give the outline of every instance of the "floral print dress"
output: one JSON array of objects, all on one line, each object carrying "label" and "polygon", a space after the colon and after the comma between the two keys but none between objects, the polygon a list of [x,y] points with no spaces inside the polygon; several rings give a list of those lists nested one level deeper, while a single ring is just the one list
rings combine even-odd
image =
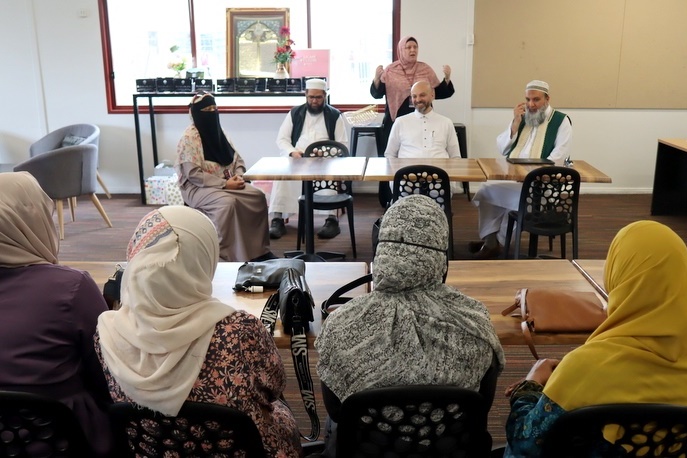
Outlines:
[{"label": "floral print dress", "polygon": [[[217,323],[207,352],[205,361],[197,379],[187,399],[189,401],[210,403],[229,406],[245,412],[252,418],[261,434],[268,457],[278,458],[301,457],[300,437],[294,416],[279,399],[286,386],[286,377],[280,356],[272,338],[257,318],[243,311],[238,311]],[[106,376],[111,396],[114,402],[131,402],[103,362],[97,333],[95,346]]]}]

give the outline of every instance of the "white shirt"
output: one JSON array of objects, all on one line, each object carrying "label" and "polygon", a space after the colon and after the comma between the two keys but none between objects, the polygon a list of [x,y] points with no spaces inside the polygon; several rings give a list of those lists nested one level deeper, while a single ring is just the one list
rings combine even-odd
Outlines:
[{"label": "white shirt", "polygon": [[439,114],[433,110],[426,114],[422,114],[417,111],[397,118],[392,126],[384,156],[386,157],[413,158],[451,158],[460,157],[460,150],[453,122],[448,118]]},{"label": "white shirt", "polygon": [[[314,142],[324,140],[329,140],[325,122],[325,117],[323,113],[314,115],[306,111],[303,128],[295,147],[291,144],[291,137],[293,126],[290,111],[286,116],[279,130],[277,140],[277,145],[282,156],[288,156],[292,151],[296,150],[304,152],[308,145]],[[348,146],[348,140],[343,119],[340,115],[336,122],[334,140]]]},{"label": "white shirt", "polygon": [[[554,144],[554,148],[548,157],[558,165],[562,165],[566,157],[570,156],[571,152],[572,136],[572,128],[570,120],[567,116],[559,127]],[[511,124],[509,123],[508,128],[497,137],[497,146],[499,153],[505,156],[515,140],[516,134],[511,139]],[[539,127],[534,127],[531,131],[530,136],[526,139],[519,139],[526,142],[521,152],[520,157],[530,157],[530,151]],[[550,117],[553,108],[548,106],[546,112],[546,117]]]}]

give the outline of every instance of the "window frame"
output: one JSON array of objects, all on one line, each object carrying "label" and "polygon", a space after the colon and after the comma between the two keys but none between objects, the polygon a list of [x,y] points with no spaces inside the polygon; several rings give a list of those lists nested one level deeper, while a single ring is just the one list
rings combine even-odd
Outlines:
[{"label": "window frame", "polygon": [[[131,105],[117,105],[116,100],[113,63],[107,4],[109,0],[98,0],[105,87],[108,114],[133,114],[133,99]],[[283,106],[224,106],[219,109],[224,113],[286,113],[291,107]],[[400,40],[401,0],[392,0],[392,60],[396,60],[397,56],[395,44]],[[194,11],[194,0],[187,0],[188,4],[191,46],[193,58],[195,58],[197,53]],[[155,113],[187,113],[187,105],[170,105],[168,106],[156,106]],[[306,0],[307,27],[308,47],[311,47],[311,9],[310,0]],[[337,104],[337,108],[343,111],[350,111],[362,108],[367,105],[353,104]],[[148,112],[148,106],[139,106],[139,111],[143,113]],[[378,104],[378,108],[383,108],[384,104]]]}]

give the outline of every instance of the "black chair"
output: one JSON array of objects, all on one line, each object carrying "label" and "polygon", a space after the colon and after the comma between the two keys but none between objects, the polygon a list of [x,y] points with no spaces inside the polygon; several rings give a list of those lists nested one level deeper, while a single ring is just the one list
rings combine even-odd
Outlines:
[{"label": "black chair", "polygon": [[232,456],[240,456],[248,458],[262,458],[266,456],[259,431],[250,416],[238,410],[221,405],[186,401],[176,417],[168,417],[154,411],[126,402],[115,403],[110,408],[110,416],[115,440],[118,446],[116,457],[143,457],[156,458],[166,456],[191,457]]},{"label": "black chair", "polygon": [[[347,214],[351,240],[353,257],[357,258],[354,223],[352,185],[350,181],[334,181],[318,180],[313,182],[313,210],[335,210],[342,209]],[[325,140],[312,143],[306,149],[302,157],[306,158],[323,157],[323,158],[348,157],[349,153],[347,146],[335,141]],[[305,238],[305,224],[304,213],[305,195],[301,195],[298,200],[299,208],[297,250],[300,250],[301,244]],[[330,259],[339,257],[344,258],[346,254],[326,252],[317,252],[316,254],[325,259]],[[337,194],[329,195],[322,195],[317,192],[321,190],[334,190]]]},{"label": "black chair", "polygon": [[487,430],[488,405],[480,393],[453,386],[427,386],[413,385],[366,390],[349,396],[342,404],[337,435],[337,457],[430,457],[435,458],[464,456],[471,457],[486,457],[490,455],[491,437]]},{"label": "black chair", "polygon": [[533,258],[537,256],[538,236],[560,236],[561,244],[561,259],[566,257],[566,233],[572,233],[573,255],[574,259],[578,258],[578,207],[580,183],[580,175],[574,168],[548,166],[534,169],[525,177],[521,191],[518,210],[509,212],[504,256],[508,256],[514,225],[516,226],[515,235],[514,259],[518,259],[520,254],[520,240],[523,231],[530,233],[528,257]]},{"label": "black chair", "polygon": [[72,410],[57,400],[34,394],[22,392],[0,391],[0,457],[47,457],[82,458],[93,454],[79,423]]},{"label": "black chair", "polygon": [[[610,404],[579,408],[563,414],[553,425],[542,444],[542,457],[566,458],[591,456],[612,457],[684,457],[687,453],[687,407],[681,406],[657,404]],[[606,425],[619,425],[616,443],[612,445],[603,438],[602,433]]]},{"label": "black chair", "polygon": [[447,172],[440,168],[427,165],[418,164],[404,167],[400,169],[395,173],[392,192],[393,192],[392,202],[396,201],[400,198],[413,194],[420,194],[425,195],[435,200],[444,211],[448,220],[449,230],[449,259],[453,259],[453,218],[451,204],[451,192],[450,181]]}]

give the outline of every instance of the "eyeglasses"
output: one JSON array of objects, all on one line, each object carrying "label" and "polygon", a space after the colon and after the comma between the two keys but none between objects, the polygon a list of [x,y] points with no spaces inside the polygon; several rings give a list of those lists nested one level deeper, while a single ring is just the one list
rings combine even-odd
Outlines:
[{"label": "eyeglasses", "polygon": [[321,95],[315,96],[311,96],[309,95],[305,97],[309,100],[323,100],[324,98],[325,97]]}]

